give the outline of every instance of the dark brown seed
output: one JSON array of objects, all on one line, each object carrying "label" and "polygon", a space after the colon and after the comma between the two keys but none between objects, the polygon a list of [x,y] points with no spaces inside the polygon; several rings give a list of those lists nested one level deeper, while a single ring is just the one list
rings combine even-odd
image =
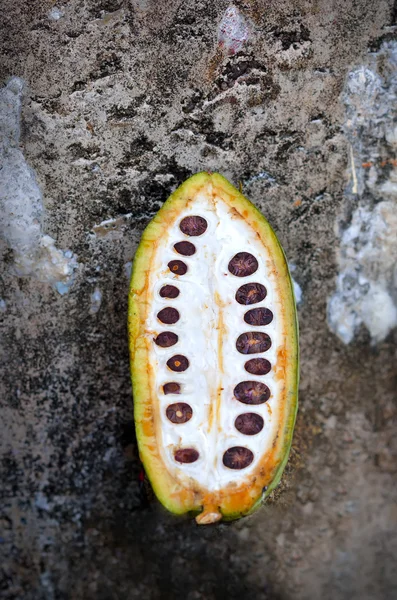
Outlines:
[{"label": "dark brown seed", "polygon": [[173,324],[177,322],[179,320],[180,316],[178,310],[172,307],[167,307],[163,309],[157,314],[157,317],[162,323],[167,324]]},{"label": "dark brown seed", "polygon": [[262,404],[268,400],[270,396],[270,391],[268,387],[263,383],[258,381],[245,381],[238,384],[234,389],[234,395],[237,400],[245,404],[254,405]]},{"label": "dark brown seed", "polygon": [[247,448],[243,447],[236,446],[228,449],[223,456],[223,464],[227,467],[231,469],[243,469],[250,465],[254,458],[252,451]]},{"label": "dark brown seed", "polygon": [[179,372],[185,371],[189,366],[189,362],[187,358],[185,356],[181,355],[175,355],[168,360],[166,364],[172,371]]},{"label": "dark brown seed", "polygon": [[196,461],[198,459],[199,455],[198,451],[192,448],[183,448],[185,449],[180,449],[175,452],[174,457],[177,462],[184,463],[192,463]]},{"label": "dark brown seed", "polygon": [[259,415],[255,413],[245,413],[238,416],[235,421],[235,426],[238,431],[243,434],[248,435],[255,435],[259,433],[263,428],[264,422],[263,418]]},{"label": "dark brown seed", "polygon": [[252,309],[245,313],[244,317],[244,321],[249,325],[258,326],[268,325],[273,319],[273,314],[271,310],[267,308],[261,307]]},{"label": "dark brown seed", "polygon": [[180,402],[181,403],[175,403],[168,406],[166,410],[166,414],[169,420],[173,423],[180,424],[185,423],[191,419],[192,415],[192,409],[189,404]]},{"label": "dark brown seed", "polygon": [[243,354],[251,354],[265,352],[270,348],[271,344],[271,340],[269,336],[265,333],[261,332],[247,332],[240,335],[237,340],[236,345],[238,351]]},{"label": "dark brown seed", "polygon": [[207,221],[203,217],[197,216],[190,216],[183,218],[180,224],[180,228],[182,232],[186,235],[191,236],[197,236],[201,235],[206,231],[207,227]]},{"label": "dark brown seed", "polygon": [[253,358],[246,362],[244,366],[246,371],[251,374],[258,375],[264,375],[270,372],[271,368],[271,365],[269,361],[263,358]]},{"label": "dark brown seed", "polygon": [[168,263],[168,266],[171,272],[177,275],[184,275],[187,271],[187,266],[183,261],[177,260],[173,260]]},{"label": "dark brown seed", "polygon": [[257,303],[262,301],[266,297],[267,293],[266,287],[259,283],[247,283],[239,288],[236,293],[235,297],[238,303],[245,305],[249,305]]},{"label": "dark brown seed", "polygon": [[190,242],[186,241],[182,241],[175,244],[174,245],[174,249],[180,254],[186,256],[191,256],[195,254],[196,250],[195,245]]},{"label": "dark brown seed", "polygon": [[160,296],[164,298],[168,298],[173,299],[179,296],[179,292],[180,293],[178,288],[172,285],[164,285],[160,290]]},{"label": "dark brown seed", "polygon": [[176,344],[178,340],[178,336],[175,333],[171,332],[162,332],[154,340],[157,345],[161,347],[168,347],[172,346]]},{"label": "dark brown seed", "polygon": [[229,272],[236,276],[241,277],[245,277],[251,275],[258,270],[258,262],[256,258],[251,254],[247,252],[240,252],[235,255],[230,261],[228,267]]},{"label": "dark brown seed", "polygon": [[172,394],[180,394],[181,392],[181,387],[178,383],[174,382],[169,382],[163,385],[163,391],[165,395]]}]

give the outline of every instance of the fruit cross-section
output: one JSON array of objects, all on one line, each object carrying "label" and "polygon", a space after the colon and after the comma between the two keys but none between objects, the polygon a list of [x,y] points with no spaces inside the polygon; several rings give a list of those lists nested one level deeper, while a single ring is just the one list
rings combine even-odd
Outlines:
[{"label": "fruit cross-section", "polygon": [[130,291],[129,326],[136,429],[140,455],[156,495],[167,508],[175,513],[196,512],[198,522],[204,524],[248,514],[277,483],[288,456],[297,406],[298,357],[296,314],[291,283],[284,254],[271,227],[250,202],[246,199],[221,176],[202,173],[191,178],[172,195],[145,231],[135,259]]},{"label": "fruit cross-section", "polygon": [[[255,234],[243,220],[237,219],[220,198],[202,192],[182,213],[160,242],[150,277],[151,307],[147,322],[147,334],[153,338],[151,361],[155,372],[158,408],[161,421],[159,432],[167,467],[176,477],[190,477],[210,490],[217,490],[241,477],[243,472],[252,470],[265,451],[271,449],[277,423],[278,391],[282,384],[273,377],[272,366],[275,362],[280,333],[277,329],[277,297],[267,263],[269,259]],[[173,383],[178,385],[178,403],[174,402],[163,389]],[[161,291],[166,287],[176,287],[179,293],[175,298],[164,297]]]}]

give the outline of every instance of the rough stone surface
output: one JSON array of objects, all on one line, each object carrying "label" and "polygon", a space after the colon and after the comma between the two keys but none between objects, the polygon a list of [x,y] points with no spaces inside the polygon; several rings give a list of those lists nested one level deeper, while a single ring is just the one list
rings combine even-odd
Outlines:
[{"label": "rough stone surface", "polygon": [[[339,237],[333,226],[342,219],[346,229],[358,204],[349,191],[349,146],[343,97],[348,73],[371,64],[371,54],[396,37],[396,11],[392,0],[251,0],[235,2],[188,0],[71,0],[55,6],[51,0],[28,2],[4,0],[1,13],[1,87],[13,75],[26,81],[22,112],[20,148],[40,187],[45,211],[43,230],[62,249],[71,249],[79,262],[72,287],[63,295],[35,277],[18,277],[13,270],[13,250],[3,240],[0,287],[2,405],[0,535],[0,591],[5,600],[221,599],[268,600],[389,600],[397,596],[395,557],[397,552],[396,335],[395,329],[374,346],[364,326],[346,346],[327,327],[327,300],[335,291]],[[270,502],[252,517],[234,524],[207,528],[167,515],[140,489],[138,459],[133,432],[126,331],[126,301],[131,261],[143,228],[169,194],[187,176],[202,169],[219,171],[241,187],[272,222],[294,267],[294,277],[303,292],[299,307],[302,359],[300,410],[291,458],[283,480]],[[238,15],[237,42],[225,40],[224,16]],[[394,161],[391,144],[382,147]]]}]

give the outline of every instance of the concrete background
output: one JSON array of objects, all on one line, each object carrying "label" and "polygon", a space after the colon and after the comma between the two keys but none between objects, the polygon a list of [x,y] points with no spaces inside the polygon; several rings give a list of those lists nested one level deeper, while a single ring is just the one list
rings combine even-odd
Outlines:
[{"label": "concrete background", "polygon": [[[1,46],[0,84],[5,86],[10,76],[23,78],[21,137],[14,152],[32,168],[41,191],[40,232],[54,238],[57,249],[72,251],[78,267],[58,282],[32,267],[23,277],[17,267],[17,249],[3,233],[0,287],[2,335],[1,536],[0,596],[6,600],[254,599],[259,600],[390,600],[397,595],[397,554],[396,333],[392,322],[378,338],[358,320],[351,343],[345,344],[327,311],[345,255],[340,241],[362,203],[371,216],[382,195],[379,185],[396,181],[394,146],[385,133],[397,120],[392,102],[396,13],[392,0],[256,0],[235,2],[188,0],[72,0],[60,4],[3,0],[0,14]],[[128,272],[142,230],[172,190],[189,175],[202,169],[222,172],[263,211],[279,235],[300,288],[301,368],[300,409],[291,457],[281,484],[267,505],[250,518],[231,525],[200,529],[188,519],[174,519],[142,494],[138,482],[139,466],[133,429],[126,328]],[[366,67],[380,77],[376,123],[371,113],[352,128],[351,97],[346,87],[351,75]],[[2,215],[15,224],[15,196],[9,196]],[[365,179],[366,163],[382,161],[370,183]],[[20,191],[18,209],[23,217],[30,191]],[[397,281],[385,275],[392,300]],[[380,251],[377,267],[383,278],[383,255]],[[395,189],[388,195],[392,215]],[[353,174],[365,183],[355,188]]]}]

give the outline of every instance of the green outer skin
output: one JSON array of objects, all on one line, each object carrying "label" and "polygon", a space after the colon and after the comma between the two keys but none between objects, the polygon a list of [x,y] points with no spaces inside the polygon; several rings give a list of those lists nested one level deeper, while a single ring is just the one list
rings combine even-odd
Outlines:
[{"label": "green outer skin", "polygon": [[[272,237],[272,246],[280,249],[285,262],[286,274],[289,284],[294,311],[294,331],[290,333],[295,337],[296,359],[294,366],[294,373],[290,375],[296,383],[290,391],[288,403],[290,407],[290,414],[284,430],[286,434],[282,454],[283,458],[270,484],[254,505],[247,512],[222,513],[222,521],[231,521],[250,515],[258,509],[279,483],[289,457],[298,407],[299,363],[299,330],[295,296],[287,260],[283,249],[272,227],[259,210],[225,178],[217,173],[199,172],[188,179],[172,193],[161,208],[147,226],[142,235],[141,241],[137,249],[134,259],[130,283],[130,291],[132,290],[137,279],[142,276],[140,269],[140,258],[145,250],[144,243],[145,238],[162,218],[162,213],[176,200],[183,196],[187,187],[194,185],[198,187],[202,181],[204,185],[210,173],[213,180],[227,192],[237,197],[245,203],[248,209],[254,213],[255,217],[268,231]],[[185,514],[171,504],[151,476],[150,470],[147,468],[147,475],[157,497],[167,510],[176,515]],[[130,293],[128,316],[129,320],[129,334],[131,338],[131,327],[136,317],[134,305],[135,304]],[[131,369],[131,375],[133,395],[139,396],[139,392],[134,381],[134,375]],[[188,511],[192,515],[200,514],[200,511]],[[140,446],[140,438],[139,433],[137,429],[137,436],[138,446]],[[133,357],[131,354],[131,365]],[[130,343],[130,351],[132,347]]]}]

